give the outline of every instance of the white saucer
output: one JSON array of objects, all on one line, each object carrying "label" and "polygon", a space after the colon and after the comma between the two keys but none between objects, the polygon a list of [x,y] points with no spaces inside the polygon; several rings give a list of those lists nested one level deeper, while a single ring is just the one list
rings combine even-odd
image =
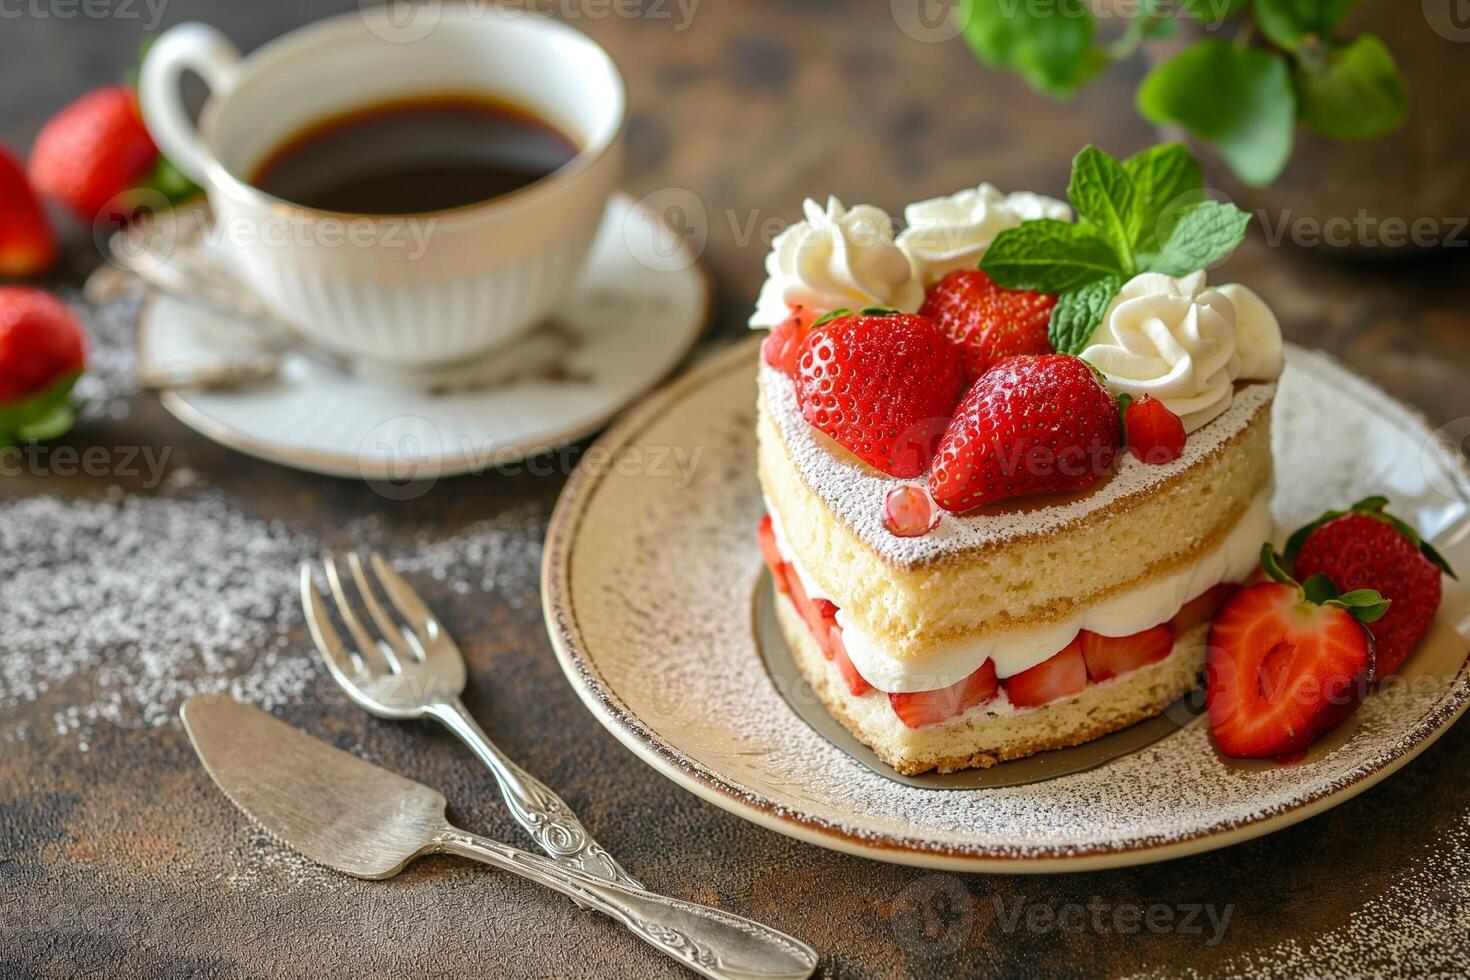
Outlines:
[{"label": "white saucer", "polygon": [[[592,432],[656,384],[683,358],[708,323],[711,290],[693,252],[658,216],[624,194],[614,196],[579,283],[542,328],[475,364],[456,369],[451,382],[434,387],[339,370],[306,354],[288,354],[276,378],[235,390],[164,390],[160,397],[165,408],[187,425],[215,442],[252,456],[309,472],[379,481],[421,480],[494,469],[559,447]],[[156,374],[221,360],[219,336],[235,332],[226,317],[161,293],[144,304],[138,320],[139,368]]]}]

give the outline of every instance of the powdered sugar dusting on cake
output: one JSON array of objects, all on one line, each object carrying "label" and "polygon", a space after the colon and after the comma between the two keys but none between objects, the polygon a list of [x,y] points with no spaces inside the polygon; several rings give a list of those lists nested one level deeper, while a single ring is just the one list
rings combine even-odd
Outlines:
[{"label": "powdered sugar dusting on cake", "polygon": [[[762,563],[753,531],[764,507],[753,471],[754,421],[742,398],[750,391],[749,357],[722,359],[677,390],[677,404],[654,406],[633,444],[706,446],[707,451],[691,487],[663,487],[613,476],[581,482],[548,541],[553,629],[567,637],[566,667],[577,683],[661,762],[710,788],[784,821],[881,846],[996,858],[1090,854],[1176,843],[1282,814],[1370,777],[1454,717],[1470,697],[1468,671],[1378,693],[1307,761],[1294,765],[1225,762],[1215,754],[1206,725],[1198,721],[1154,745],[1095,770],[1028,785],[986,790],[937,791],[900,784],[868,769],[805,725],[785,702],[760,663],[749,605]],[[1347,501],[1387,487],[1381,468],[1349,465],[1345,459],[1378,455],[1379,439],[1395,439],[1422,453],[1429,430],[1409,416],[1396,436],[1374,427],[1399,409],[1325,359],[1293,356],[1280,404],[1297,415],[1279,443],[1278,517],[1319,511],[1325,502]],[[1470,604],[1470,586],[1447,582],[1447,607]],[[1408,502],[1413,473],[1398,471],[1392,484],[1396,500]],[[1459,653],[1464,642],[1441,617],[1439,639]],[[1415,504],[1430,510],[1435,498],[1420,477]],[[1438,499],[1439,514],[1462,505]],[[860,482],[837,487],[841,501]]]},{"label": "powdered sugar dusting on cake", "polygon": [[1135,495],[1148,494],[1213,455],[1240,433],[1275,394],[1276,384],[1254,384],[1239,391],[1230,406],[1220,417],[1190,436],[1182,456],[1167,465],[1148,465],[1124,453],[1117,473],[1087,496],[1052,506],[973,516],[943,515],[937,527],[924,536],[904,538],[893,535],[884,525],[884,502],[889,491],[910,482],[890,477],[836,456],[803,419],[792,380],[762,362],[759,382],[766,405],[802,478],[848,528],[885,560],[898,567],[912,567],[1029,535],[1042,534],[1063,529],[1119,501]]}]

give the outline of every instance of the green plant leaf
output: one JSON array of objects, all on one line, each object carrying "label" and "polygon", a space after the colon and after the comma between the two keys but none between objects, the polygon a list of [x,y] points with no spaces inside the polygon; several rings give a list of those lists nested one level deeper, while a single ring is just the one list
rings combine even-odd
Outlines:
[{"label": "green plant leaf", "polygon": [[1145,256],[1143,271],[1161,272],[1173,276],[1182,276],[1207,268],[1229,255],[1243,239],[1251,216],[1232,205],[1213,201],[1204,201],[1183,211],[1169,230],[1157,253]]},{"label": "green plant leaf", "polygon": [[1139,232],[1140,206],[1131,176],[1114,158],[1090,144],[1075,156],[1067,193],[1079,217],[1091,223],[1100,237],[1109,245],[1125,272],[1134,268],[1133,246]]},{"label": "green plant leaf", "polygon": [[1255,21],[1269,41],[1286,50],[1293,50],[1311,37],[1326,38],[1356,0],[1253,0]]},{"label": "green plant leaf", "polygon": [[1163,221],[1171,205],[1196,202],[1183,200],[1192,195],[1203,195],[1203,178],[1201,166],[1182,144],[1172,143],[1155,146],[1140,152],[1124,161],[1122,165],[1132,179],[1140,205],[1139,230],[1134,242],[1135,254],[1153,253],[1159,249]]},{"label": "green plant leaf", "polygon": [[1123,285],[1124,279],[1119,276],[1108,276],[1061,293],[1050,317],[1048,332],[1050,344],[1056,352],[1077,355],[1086,348],[1111,302]]},{"label": "green plant leaf", "polygon": [[1089,227],[1051,219],[1039,219],[1002,232],[987,249],[980,268],[1002,287],[1010,289],[1026,289],[1058,294],[1104,277],[1126,273],[1108,244]]},{"label": "green plant leaf", "polygon": [[1212,146],[1245,183],[1258,186],[1268,184],[1280,174],[1291,154],[1296,110],[1295,96],[1286,60],[1279,52],[1243,47],[1219,40],[1202,40],[1150,72],[1137,92],[1137,107],[1143,116],[1158,125],[1180,125]]},{"label": "green plant leaf", "polygon": [[1056,0],[1046,3],[1029,3],[1022,0],[961,0],[955,14],[972,49],[981,60],[993,67],[1016,71],[1037,89],[1059,97],[1068,96],[1107,65],[1107,55],[1093,44],[1098,24],[1083,0]]},{"label": "green plant leaf", "polygon": [[74,411],[71,404],[72,393],[81,372],[73,372],[58,379],[49,386],[21,401],[0,407],[0,448],[14,441],[35,442],[55,438],[69,430],[74,420]]},{"label": "green plant leaf", "polygon": [[1178,0],[1178,9],[1183,13],[1210,26],[1218,25],[1225,20],[1238,14],[1250,5],[1251,0]]},{"label": "green plant leaf", "polygon": [[1295,70],[1302,122],[1321,134],[1338,140],[1364,140],[1382,136],[1402,124],[1407,114],[1407,96],[1403,80],[1391,54],[1382,40],[1372,34],[1363,34],[1347,44],[1329,50],[1324,58],[1298,57]]}]

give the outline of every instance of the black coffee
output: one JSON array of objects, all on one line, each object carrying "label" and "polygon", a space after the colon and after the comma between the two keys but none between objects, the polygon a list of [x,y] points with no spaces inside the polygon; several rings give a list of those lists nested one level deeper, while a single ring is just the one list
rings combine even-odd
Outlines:
[{"label": "black coffee", "polygon": [[270,195],[312,209],[368,215],[414,214],[449,209],[482,202],[519,190],[565,166],[578,152],[578,147],[553,125],[511,104],[473,96],[443,96],[384,104],[319,121],[279,146],[256,171],[250,182]]}]

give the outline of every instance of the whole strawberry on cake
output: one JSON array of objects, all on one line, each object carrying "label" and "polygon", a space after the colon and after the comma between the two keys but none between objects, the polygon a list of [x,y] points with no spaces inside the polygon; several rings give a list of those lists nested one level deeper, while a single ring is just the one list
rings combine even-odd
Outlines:
[{"label": "whole strawberry on cake", "polygon": [[751,327],[766,330],[759,381],[759,477],[768,508],[757,533],[776,586],[779,623],[802,672],[832,714],[890,765],[906,774],[981,766],[1091,740],[1158,713],[1198,682],[1213,614],[1256,569],[1263,542],[1272,539],[1270,412],[1283,361],[1279,325],[1267,305],[1244,285],[1211,285],[1207,273],[1242,240],[1249,218],[1234,207],[1205,199],[1199,165],[1182,147],[1170,144],[1118,161],[1090,146],[1076,157],[1066,203],[1027,193],[1004,194],[989,185],[909,206],[902,235],[880,208],[807,201],[804,219],[775,240]]}]

